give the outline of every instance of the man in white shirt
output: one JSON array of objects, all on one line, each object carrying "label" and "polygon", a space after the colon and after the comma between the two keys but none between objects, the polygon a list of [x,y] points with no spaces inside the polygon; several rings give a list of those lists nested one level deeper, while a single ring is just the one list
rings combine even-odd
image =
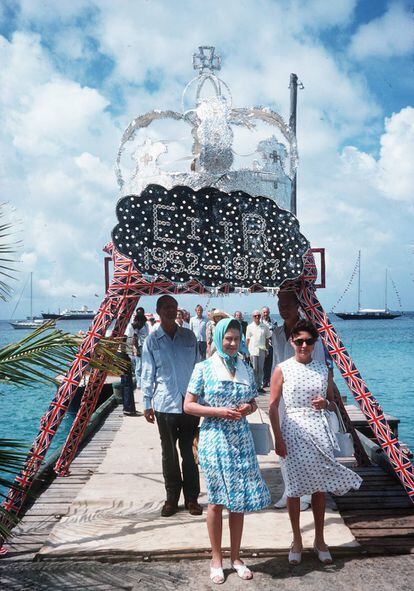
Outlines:
[{"label": "man in white shirt", "polygon": [[196,337],[199,357],[200,360],[206,360],[207,341],[206,332],[207,323],[207,319],[203,315],[203,308],[201,305],[197,305],[195,309],[196,315],[190,319],[190,328],[194,333]]},{"label": "man in white shirt", "polygon": [[253,322],[247,326],[246,335],[246,344],[249,351],[251,364],[252,365],[257,387],[259,393],[263,393],[263,372],[266,355],[268,354],[269,340],[271,336],[271,333],[269,329],[265,324],[261,323],[261,313],[256,309],[252,314]]},{"label": "man in white shirt", "polygon": [[[291,331],[295,325],[300,320],[299,307],[299,302],[295,293],[291,291],[280,291],[278,295],[278,306],[280,315],[284,321],[283,325],[275,327],[272,334],[273,356],[272,372],[278,364],[294,356],[294,350],[289,340]],[[313,359],[320,361],[329,365],[321,339],[318,339],[315,344],[313,355]],[[300,505],[301,511],[308,509],[310,505],[311,498],[308,494],[301,497]],[[282,496],[275,504],[275,508],[283,508],[287,506],[287,500],[284,492]],[[285,411],[282,397],[279,406],[279,417],[281,422]],[[284,467],[281,468],[283,480],[285,481]]]},{"label": "man in white shirt", "polygon": [[[270,381],[272,370],[273,356],[273,352],[272,339],[270,336],[268,347],[268,354],[265,359],[264,368],[264,377],[263,379],[264,383],[264,387],[268,387],[270,385]],[[270,310],[268,306],[263,306],[261,314],[261,322],[266,325],[269,329],[272,336],[274,328],[277,326],[277,323],[272,321],[270,314]]]},{"label": "man in white shirt", "polygon": [[132,366],[135,376],[137,388],[140,388],[141,372],[142,358],[141,360],[142,348],[145,340],[149,333],[149,329],[145,315],[138,309],[137,309],[132,320],[128,325],[124,334],[126,338],[126,351],[131,358]]}]

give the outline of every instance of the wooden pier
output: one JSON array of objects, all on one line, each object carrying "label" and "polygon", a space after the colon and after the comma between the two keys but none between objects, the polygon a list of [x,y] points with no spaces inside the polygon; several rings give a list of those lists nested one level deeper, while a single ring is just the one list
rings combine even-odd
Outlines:
[{"label": "wooden pier", "polygon": [[[82,494],[87,485],[91,486],[90,478],[99,476],[103,460],[113,452],[112,446],[125,420],[120,406],[111,409],[99,428],[82,448],[72,464],[69,477],[55,478],[41,489],[28,508],[9,545],[9,553],[2,561],[29,561],[52,558],[68,558],[70,554],[45,555],[43,548],[56,544],[51,532],[64,516],[76,515],[83,506],[83,501],[76,507],[75,498]],[[379,466],[372,465],[364,468],[353,468],[365,479],[361,489],[334,499],[341,516],[359,545],[349,543],[333,548],[335,553],[364,553],[375,554],[414,553],[414,507],[398,481]],[[257,547],[251,539],[245,554],[269,556],[284,552],[287,548],[278,549],[266,547],[258,541]],[[149,466],[142,467],[142,472],[133,472],[138,477],[143,477],[142,482],[160,478],[149,461]],[[274,516],[285,521],[285,527],[289,530],[287,513],[270,509],[266,519]],[[183,514],[175,525],[189,532],[195,521],[186,521],[187,516]],[[207,556],[207,547],[191,552],[176,552],[177,556]],[[152,506],[145,518],[147,523],[158,517],[159,507]],[[261,465],[268,478],[277,471],[265,460]],[[259,407],[267,411],[268,395],[259,396]],[[159,557],[174,557],[174,548],[170,547],[168,553],[158,553]],[[280,493],[276,485],[268,480],[275,498]],[[158,442],[152,425],[154,439],[149,443],[151,451]],[[143,417],[128,420],[141,422],[140,430],[145,426]],[[310,512],[304,512],[302,520],[311,519]],[[125,519],[135,519],[136,512],[132,511]],[[159,458],[159,450],[155,447],[154,458]],[[136,446],[128,452],[135,455],[137,451]],[[204,527],[204,515],[200,520],[200,527]],[[106,402],[108,411],[113,400]],[[122,512],[115,519],[126,517]],[[91,554],[87,549],[85,556],[91,558]],[[79,517],[88,520],[87,514]],[[245,531],[252,528],[248,523]],[[120,557],[114,552],[112,558]],[[95,498],[99,500],[99,491]],[[137,485],[141,482],[138,478]]]},{"label": "wooden pier", "polygon": [[85,440],[71,466],[69,476],[60,478],[51,475],[53,462],[49,460],[50,469],[43,470],[37,481],[37,490],[28,504],[22,520],[14,530],[14,534],[8,544],[9,552],[1,561],[34,560],[37,554],[46,542],[54,526],[68,511],[71,504],[79,492],[98,468],[106,454],[122,421],[122,414],[115,398],[105,403],[95,414],[90,423],[96,422],[96,433],[92,424],[91,434],[86,433]]}]

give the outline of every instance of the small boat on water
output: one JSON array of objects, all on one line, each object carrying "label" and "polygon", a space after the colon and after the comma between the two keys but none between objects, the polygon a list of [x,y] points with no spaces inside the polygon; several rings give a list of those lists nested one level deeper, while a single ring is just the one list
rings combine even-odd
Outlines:
[{"label": "small boat on water", "polygon": [[15,329],[35,329],[41,326],[45,323],[45,319],[37,319],[35,318],[31,319],[29,318],[25,320],[18,320],[11,322],[10,321],[11,326]]},{"label": "small boat on water", "polygon": [[[32,277],[33,273],[31,271],[30,276],[30,316],[24,320],[20,320],[10,321],[10,325],[15,329],[26,330],[31,329],[35,329],[44,324],[45,320],[41,318],[37,318],[33,316],[33,284]],[[26,286],[27,281],[23,288],[22,294]],[[20,301],[21,295],[17,304],[16,303],[16,308]]]},{"label": "small boat on water", "polygon": [[368,320],[393,319],[401,316],[402,312],[395,312],[388,309],[387,303],[388,281],[388,272],[386,269],[385,278],[385,305],[383,309],[377,309],[361,308],[360,304],[361,286],[361,251],[359,251],[357,260],[358,276],[358,301],[357,310],[353,312],[334,312],[338,317],[344,320]]},{"label": "small boat on water", "polygon": [[396,312],[392,312],[386,309],[360,309],[355,312],[353,312],[345,313],[347,312],[335,313],[335,315],[345,320],[378,319],[393,319],[401,316],[401,313]]},{"label": "small boat on water", "polygon": [[42,318],[45,319],[74,320],[89,320],[94,318],[96,314],[96,311],[90,309],[86,306],[84,306],[80,309],[65,309],[61,312],[57,313],[42,312]]}]

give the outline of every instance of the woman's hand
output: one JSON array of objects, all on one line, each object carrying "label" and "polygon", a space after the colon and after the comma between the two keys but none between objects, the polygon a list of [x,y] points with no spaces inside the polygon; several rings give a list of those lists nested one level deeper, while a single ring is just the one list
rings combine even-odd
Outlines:
[{"label": "woman's hand", "polygon": [[283,439],[281,438],[275,440],[275,451],[277,455],[283,458],[287,457],[287,451],[285,443]]},{"label": "woman's hand", "polygon": [[239,421],[242,417],[242,415],[240,411],[236,409],[232,409],[224,407],[220,407],[216,409],[217,411],[217,417],[232,420]]},{"label": "woman's hand", "polygon": [[253,412],[252,405],[252,404],[248,402],[249,403],[244,403],[240,405],[237,409],[237,411],[241,413],[242,416],[245,416],[250,414]]},{"label": "woman's hand", "polygon": [[327,399],[321,396],[317,396],[313,398],[311,403],[314,410],[324,410],[328,407],[328,403]]}]

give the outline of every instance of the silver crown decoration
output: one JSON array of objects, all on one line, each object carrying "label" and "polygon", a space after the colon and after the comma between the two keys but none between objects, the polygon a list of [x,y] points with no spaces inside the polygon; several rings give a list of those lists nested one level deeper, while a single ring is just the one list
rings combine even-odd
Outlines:
[{"label": "silver crown decoration", "polygon": [[[213,46],[201,46],[193,58],[194,69],[198,70],[198,75],[187,84],[182,96],[182,111],[154,110],[134,118],[123,134],[116,162],[116,173],[121,195],[139,194],[150,184],[157,184],[169,189],[178,185],[184,185],[195,190],[208,186],[227,192],[242,190],[253,196],[265,196],[274,200],[278,206],[290,210],[291,188],[297,165],[297,149],[295,135],[280,115],[268,108],[233,108],[231,91],[226,83],[216,75],[221,68],[221,61]],[[252,140],[247,136],[255,134],[259,141],[243,155],[243,146]],[[193,98],[192,108],[186,109],[191,94]]]}]

